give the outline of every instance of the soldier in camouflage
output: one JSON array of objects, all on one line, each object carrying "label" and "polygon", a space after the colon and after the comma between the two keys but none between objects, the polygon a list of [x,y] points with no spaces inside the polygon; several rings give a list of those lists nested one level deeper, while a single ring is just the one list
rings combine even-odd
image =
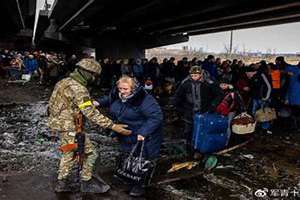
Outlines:
[{"label": "soldier in camouflage", "polygon": [[[107,118],[98,111],[93,104],[88,91],[87,86],[95,80],[95,77],[101,73],[101,67],[99,63],[93,59],[88,59],[86,58],[77,63],[77,67],[74,72],[70,74],[70,77],[64,79],[57,83],[51,96],[49,102],[49,113],[48,124],[51,129],[60,133],[61,145],[74,144],[76,132],[76,126],[74,118],[78,113],[82,113],[89,120],[104,128],[108,128],[123,135],[128,135],[132,132],[126,129],[127,126],[122,124],[114,124],[111,119]],[[97,155],[94,147],[88,137],[85,138],[84,152],[85,156],[83,162],[80,174],[81,184],[81,192],[102,193],[108,191],[110,187],[107,185],[103,188],[92,178],[93,170]],[[74,158],[74,151],[63,152],[58,171],[58,181],[55,190],[57,192],[64,192],[72,190],[67,181],[67,179],[76,161]]]}]

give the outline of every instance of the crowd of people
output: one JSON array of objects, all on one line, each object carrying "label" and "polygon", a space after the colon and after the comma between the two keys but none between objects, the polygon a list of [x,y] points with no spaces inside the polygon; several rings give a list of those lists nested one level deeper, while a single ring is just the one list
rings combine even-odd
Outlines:
[{"label": "crowd of people", "polygon": [[[61,139],[64,145],[74,142],[76,135],[76,125],[72,118],[75,114],[80,113],[93,122],[103,127],[113,129],[112,140],[120,142],[120,151],[130,153],[138,142],[143,142],[143,154],[145,159],[156,160],[160,154],[160,147],[163,140],[163,115],[160,96],[163,92],[169,99],[168,103],[173,105],[176,109],[183,122],[183,132],[186,140],[188,156],[194,159],[199,158],[201,152],[197,152],[192,145],[193,118],[196,113],[216,113],[228,117],[228,125],[235,116],[241,113],[247,112],[255,118],[257,111],[262,108],[274,108],[278,116],[285,118],[294,119],[293,127],[299,129],[300,87],[300,65],[289,65],[282,56],[277,57],[273,63],[262,60],[258,62],[247,65],[241,60],[223,60],[212,55],[207,56],[204,60],[183,58],[176,63],[175,58],[164,59],[160,64],[157,58],[145,59],[121,59],[117,60],[103,59],[98,62],[93,58],[86,55],[82,57],[73,55],[69,57],[61,54],[40,52],[19,52],[6,50],[0,53],[0,59],[2,74],[13,80],[20,79],[23,73],[37,78],[40,83],[50,82],[57,83],[49,103],[50,112],[49,123],[50,128],[62,133]],[[92,180],[92,170],[96,157],[93,145],[87,138],[84,151],[88,155],[84,161],[81,176],[83,183],[81,187],[82,191],[100,193],[104,189],[98,187]],[[64,181],[74,163],[72,160],[73,154],[69,152],[64,152],[60,163],[57,191],[64,191],[69,189]],[[99,87],[110,88],[109,94],[92,100],[86,87],[93,84],[95,86]],[[258,129],[261,133],[272,134],[272,121],[266,121],[258,124]],[[144,183],[139,182],[133,186],[131,192],[132,196],[139,196],[144,194]],[[96,110],[96,106],[108,108],[108,118]],[[227,131],[230,136],[231,131],[229,126]]]},{"label": "crowd of people", "polygon": [[[270,106],[274,108],[278,111],[284,112],[293,110],[295,114],[300,104],[300,97],[297,92],[300,87],[299,77],[300,69],[300,61],[298,65],[288,64],[283,57],[279,56],[272,62],[266,62],[265,60],[247,65],[241,60],[225,60],[209,55],[203,61],[196,58],[189,60],[185,57],[176,62],[174,57],[164,59],[162,63],[158,63],[158,59],[155,57],[149,60],[145,59],[128,59],[112,61],[113,60],[105,59],[100,63],[103,68],[102,79],[102,85],[109,88],[113,87],[116,80],[123,75],[134,77],[143,85],[145,89],[159,97],[159,89],[168,87],[170,89],[177,90],[174,96],[175,102],[173,101],[182,112],[183,116],[190,116],[185,120],[190,122],[193,107],[196,101],[191,86],[196,87],[198,79],[202,81],[201,87],[207,84],[208,89],[202,88],[198,90],[208,90],[200,94],[202,105],[201,109],[205,111],[212,108],[211,104],[206,106],[206,102],[218,102],[218,98],[221,99],[228,93],[232,93],[241,98],[234,98],[236,105],[231,109],[246,110],[254,116],[256,111],[261,107]],[[191,74],[191,70],[197,71],[195,66],[199,66],[201,73],[201,78],[193,78]],[[265,123],[261,125],[267,133],[271,133],[271,123]],[[221,95],[214,94],[210,96],[216,86],[221,90]],[[226,105],[231,104],[232,98],[228,95]],[[218,112],[225,112],[220,109],[228,109],[223,106],[218,108]],[[185,98],[184,95],[190,95]]]},{"label": "crowd of people", "polygon": [[21,80],[22,79],[29,80],[34,79],[38,80],[40,84],[55,84],[59,80],[66,76],[75,69],[73,68],[78,61],[78,59],[74,54],[68,57],[64,54],[60,53],[39,51],[17,51],[9,50],[5,49],[0,51],[0,77],[7,78],[11,81]]}]

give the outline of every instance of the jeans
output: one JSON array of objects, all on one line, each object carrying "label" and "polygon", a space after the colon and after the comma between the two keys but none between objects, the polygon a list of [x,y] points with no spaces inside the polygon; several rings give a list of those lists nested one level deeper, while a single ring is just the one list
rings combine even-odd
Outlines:
[{"label": "jeans", "polygon": [[230,112],[227,117],[228,117],[228,122],[227,135],[228,139],[227,137],[226,147],[227,146],[230,140],[231,134],[232,133],[231,128],[231,122],[233,119],[235,115],[235,112]]},{"label": "jeans", "polygon": [[21,72],[20,70],[12,68],[10,68],[9,71],[9,76],[14,79],[17,80],[20,78]]},{"label": "jeans", "polygon": [[[253,99],[252,110],[252,115],[255,116],[256,111],[261,108],[264,103],[262,100],[258,99]],[[265,130],[269,130],[271,126],[270,122],[262,122],[261,124],[260,122],[260,127]]]}]

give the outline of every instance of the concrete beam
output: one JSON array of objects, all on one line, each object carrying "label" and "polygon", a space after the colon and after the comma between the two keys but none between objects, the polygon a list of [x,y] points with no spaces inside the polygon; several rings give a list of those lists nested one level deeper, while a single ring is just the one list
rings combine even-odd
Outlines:
[{"label": "concrete beam", "polygon": [[95,0],[90,0],[85,4],[73,15],[63,24],[58,28],[58,31],[62,31],[68,26],[82,13],[90,6],[92,5],[92,2],[93,4]]},{"label": "concrete beam", "polygon": [[112,37],[106,37],[104,38],[98,39],[98,40],[94,42],[94,48],[96,48],[96,54],[97,58],[103,58],[107,57],[115,59],[122,58],[141,58],[145,57],[145,53],[144,48],[141,47],[137,42],[137,41],[132,38]]},{"label": "concrete beam", "polygon": [[267,8],[263,8],[255,10],[248,12],[244,12],[227,16],[211,18],[207,19],[202,17],[197,23],[191,23],[181,24],[167,28],[158,30],[156,32],[169,34],[172,33],[180,33],[194,31],[201,31],[202,28],[206,28],[221,25],[229,25],[237,22],[247,22],[256,21],[261,19],[272,18],[276,19],[278,17],[284,17],[298,13],[300,13],[300,2],[295,2],[297,3],[293,3]]},{"label": "concrete beam", "polygon": [[282,24],[286,23],[290,23],[298,21],[300,21],[300,15],[298,14],[296,14],[296,15],[284,17],[280,17],[272,19],[266,19],[249,22],[240,23],[215,27],[206,28],[199,30],[192,31],[187,34],[192,35],[197,35],[211,33],[226,31],[243,29],[256,27],[260,27],[265,26]]},{"label": "concrete beam", "polygon": [[145,38],[145,39],[141,41],[141,46],[146,49],[162,46],[174,44],[183,42],[187,42],[189,40],[189,36],[180,34],[178,35],[159,35],[151,37]]}]

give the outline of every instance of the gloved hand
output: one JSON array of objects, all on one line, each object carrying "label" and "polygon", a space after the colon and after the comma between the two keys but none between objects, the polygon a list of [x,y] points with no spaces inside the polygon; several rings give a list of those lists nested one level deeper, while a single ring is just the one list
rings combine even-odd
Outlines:
[{"label": "gloved hand", "polygon": [[111,129],[116,132],[122,135],[127,136],[131,134],[132,132],[132,131],[125,128],[129,126],[128,125],[122,124],[113,124],[112,128]]},{"label": "gloved hand", "polygon": [[93,100],[93,105],[96,107],[100,106],[100,103],[97,101]]}]

